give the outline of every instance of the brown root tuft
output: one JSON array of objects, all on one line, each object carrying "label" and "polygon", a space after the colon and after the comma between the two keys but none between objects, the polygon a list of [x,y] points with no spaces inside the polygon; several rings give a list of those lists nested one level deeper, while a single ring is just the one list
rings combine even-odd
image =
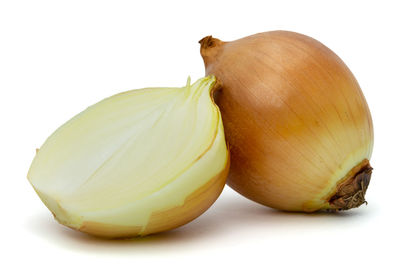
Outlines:
[{"label": "brown root tuft", "polygon": [[359,171],[352,176],[341,183],[337,187],[336,194],[332,196],[329,200],[330,206],[332,211],[346,210],[358,207],[367,202],[365,199],[365,195],[370,181],[373,168],[370,166],[368,160],[366,165],[362,167]]}]

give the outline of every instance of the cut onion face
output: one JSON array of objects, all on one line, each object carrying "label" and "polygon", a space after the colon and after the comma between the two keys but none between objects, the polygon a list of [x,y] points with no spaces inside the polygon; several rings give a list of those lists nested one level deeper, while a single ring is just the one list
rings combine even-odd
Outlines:
[{"label": "cut onion face", "polygon": [[191,85],[189,80],[187,86],[180,88],[149,88],[125,92],[106,99],[90,107],[73,118],[54,132],[41,147],[34,159],[28,174],[28,178],[38,195],[60,223],[75,229],[94,235],[106,237],[126,237],[149,234],[168,230],[187,223],[207,210],[220,194],[224,186],[229,166],[229,154],[226,146],[220,113],[212,98],[215,77],[206,77]]}]

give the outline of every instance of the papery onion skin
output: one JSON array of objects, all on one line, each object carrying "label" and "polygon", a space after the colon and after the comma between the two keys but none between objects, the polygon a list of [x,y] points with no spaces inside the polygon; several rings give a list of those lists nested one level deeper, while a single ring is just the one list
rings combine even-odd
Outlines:
[{"label": "papery onion skin", "polygon": [[371,116],[367,103],[355,78],[343,61],[331,50],[313,38],[297,33],[285,31],[272,31],[253,35],[227,43],[208,35],[200,41],[201,47],[200,51],[204,61],[207,75],[215,75],[222,88],[215,100],[221,111],[227,140],[230,146],[231,156],[231,167],[228,179],[228,185],[244,196],[261,204],[282,210],[311,212],[319,210],[345,210],[360,206],[365,202],[364,196],[369,183],[372,169],[369,164],[373,145],[373,129]]},{"label": "papery onion skin", "polygon": [[[220,112],[213,99],[214,90],[218,89],[214,77],[204,77],[191,86],[189,78],[186,88],[152,88],[130,91],[112,96],[90,107],[67,122],[53,133],[37,152],[28,174],[28,179],[44,204],[48,207],[58,222],[73,229],[103,238],[125,238],[152,234],[173,229],[189,222],[199,216],[211,206],[221,193],[225,184],[229,168],[229,152],[226,145]],[[136,198],[135,194],[141,194],[145,190],[151,190],[147,193]],[[149,176],[137,175],[146,172]],[[135,179],[141,179],[138,185]],[[176,151],[169,149],[177,147]]]}]

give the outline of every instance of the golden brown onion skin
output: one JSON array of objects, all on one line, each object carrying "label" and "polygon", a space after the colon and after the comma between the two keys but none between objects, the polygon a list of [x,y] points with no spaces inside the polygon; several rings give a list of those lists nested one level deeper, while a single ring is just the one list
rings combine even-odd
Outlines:
[{"label": "golden brown onion skin", "polygon": [[327,47],[314,39],[298,33],[283,31],[261,33],[230,42],[223,42],[209,35],[201,40],[201,54],[204,60],[207,75],[212,74],[216,76],[222,88],[216,100],[221,110],[226,135],[231,151],[231,167],[227,184],[244,196],[259,203],[282,210],[310,212],[323,209],[338,210],[356,207],[364,203],[364,197],[372,169],[369,164],[373,143],[373,132],[371,116],[366,101],[354,76],[341,59]]}]

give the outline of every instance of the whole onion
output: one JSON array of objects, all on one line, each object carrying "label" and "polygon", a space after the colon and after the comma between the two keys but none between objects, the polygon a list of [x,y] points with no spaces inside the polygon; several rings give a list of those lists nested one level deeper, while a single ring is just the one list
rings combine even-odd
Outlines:
[{"label": "whole onion", "polygon": [[364,196],[370,180],[372,169],[369,164],[373,145],[373,130],[371,116],[365,99],[355,77],[339,57],[324,45],[314,39],[297,33],[282,31],[274,31],[254,35],[230,42],[224,42],[208,36],[201,40],[201,54],[204,60],[207,75],[214,74],[222,87],[215,99],[221,110],[227,140],[230,145],[231,155],[231,168],[227,183],[234,189],[249,199],[274,208],[291,211],[344,210],[353,208],[365,203]]}]

